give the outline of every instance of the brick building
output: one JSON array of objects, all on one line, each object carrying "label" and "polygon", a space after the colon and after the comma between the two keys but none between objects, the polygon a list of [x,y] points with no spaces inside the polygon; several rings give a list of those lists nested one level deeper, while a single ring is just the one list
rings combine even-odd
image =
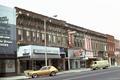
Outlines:
[{"label": "brick building", "polygon": [[[47,56],[48,65],[53,65],[57,67],[57,68],[62,67],[63,70],[72,69],[77,69],[83,67],[90,67],[91,62],[99,57],[102,58],[106,54],[105,51],[106,42],[106,38],[105,34],[100,33],[74,25],[61,20],[58,20],[50,17],[35,13],[31,11],[28,11],[24,9],[18,8],[16,6],[17,22],[17,28],[16,26],[17,32],[17,43],[19,52],[18,53],[18,65],[19,73],[20,71],[22,72],[27,69],[31,69],[34,65],[34,67],[45,65],[45,51],[44,49],[45,45],[45,41],[48,50],[50,49],[52,53],[48,52],[47,53],[48,58]],[[54,53],[55,48],[59,49],[57,53]],[[44,52],[40,52],[41,49]],[[45,34],[46,32],[46,36],[45,38]],[[31,47],[31,48],[28,47],[32,46]],[[46,25],[46,30],[45,28]],[[46,42],[45,40],[46,37]],[[24,65],[21,64],[26,64]]]}]

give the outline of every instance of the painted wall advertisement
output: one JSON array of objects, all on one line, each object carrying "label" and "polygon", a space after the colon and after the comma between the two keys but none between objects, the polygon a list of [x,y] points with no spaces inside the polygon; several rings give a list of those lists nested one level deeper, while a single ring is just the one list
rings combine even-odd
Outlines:
[{"label": "painted wall advertisement", "polygon": [[5,53],[9,54],[13,54],[16,50],[16,43],[15,45],[16,41],[16,18],[15,9],[13,9],[6,7],[0,5],[0,54],[7,54]]}]

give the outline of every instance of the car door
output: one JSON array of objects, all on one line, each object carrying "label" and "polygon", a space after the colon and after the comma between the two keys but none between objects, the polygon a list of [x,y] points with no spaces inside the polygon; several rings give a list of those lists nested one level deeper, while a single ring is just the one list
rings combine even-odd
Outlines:
[{"label": "car door", "polygon": [[43,74],[45,75],[49,75],[50,73],[50,66],[47,66],[49,67],[45,67],[47,68],[43,70]]},{"label": "car door", "polygon": [[49,70],[48,67],[45,67],[41,69],[40,68],[39,75],[48,75],[49,74]]}]

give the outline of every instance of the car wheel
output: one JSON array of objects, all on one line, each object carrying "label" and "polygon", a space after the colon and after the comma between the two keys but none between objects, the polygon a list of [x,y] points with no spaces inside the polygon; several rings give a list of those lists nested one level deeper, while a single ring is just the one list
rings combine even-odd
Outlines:
[{"label": "car wheel", "polygon": [[37,78],[39,76],[37,74],[33,74],[32,77],[33,78]]},{"label": "car wheel", "polygon": [[51,71],[50,76],[55,76],[56,74],[56,72],[52,72]]}]

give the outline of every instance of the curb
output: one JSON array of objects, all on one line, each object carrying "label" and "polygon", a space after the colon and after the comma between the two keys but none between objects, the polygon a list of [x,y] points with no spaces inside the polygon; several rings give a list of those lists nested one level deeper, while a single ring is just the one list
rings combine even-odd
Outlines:
[{"label": "curb", "polygon": [[88,68],[90,69],[83,69],[71,70],[60,72],[56,74],[63,74],[71,72],[79,72],[86,71],[90,71],[92,69]]},{"label": "curb", "polygon": [[11,77],[6,77],[0,78],[0,80],[17,80],[24,79],[28,79],[28,77],[24,76],[13,76]]}]

